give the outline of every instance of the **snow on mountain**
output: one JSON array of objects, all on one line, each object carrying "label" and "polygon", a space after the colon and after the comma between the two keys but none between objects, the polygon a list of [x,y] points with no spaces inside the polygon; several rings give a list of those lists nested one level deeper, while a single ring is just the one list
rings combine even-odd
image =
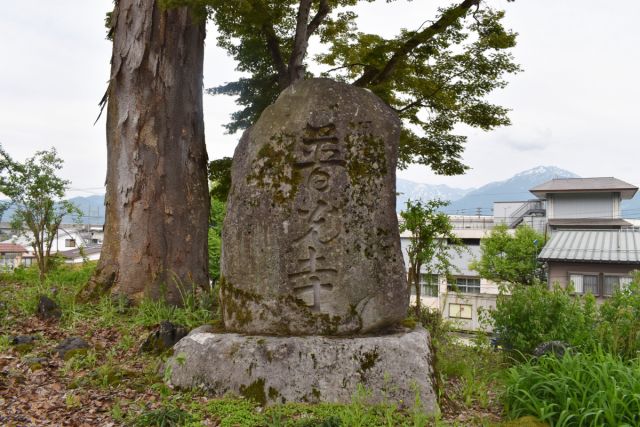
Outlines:
[{"label": "snow on mountain", "polygon": [[510,178],[502,181],[492,182],[475,189],[460,189],[449,187],[445,185],[436,185],[420,184],[409,181],[398,179],[397,184],[398,192],[403,194],[398,196],[397,210],[404,208],[407,199],[416,199],[427,200],[437,197],[444,200],[448,200],[452,202],[449,206],[444,209],[447,213],[456,214],[465,214],[474,215],[478,213],[485,215],[492,215],[493,201],[511,201],[528,200],[535,197],[528,190],[553,178],[575,178],[579,176],[572,172],[553,166],[539,166],[518,173]]},{"label": "snow on mountain", "polygon": [[492,215],[493,201],[516,201],[527,200],[535,198],[528,190],[534,187],[555,178],[577,178],[579,176],[572,172],[553,166],[540,166],[523,171],[506,180],[489,183],[477,189],[470,192],[447,207],[446,212],[454,214],[475,214],[479,212],[484,215]]},{"label": "snow on mountain", "polygon": [[408,199],[425,201],[437,198],[438,199],[448,201],[458,200],[473,189],[463,189],[451,187],[444,185],[433,185],[422,183],[418,183],[398,178],[396,184],[397,199],[396,204],[397,212],[405,208]]}]

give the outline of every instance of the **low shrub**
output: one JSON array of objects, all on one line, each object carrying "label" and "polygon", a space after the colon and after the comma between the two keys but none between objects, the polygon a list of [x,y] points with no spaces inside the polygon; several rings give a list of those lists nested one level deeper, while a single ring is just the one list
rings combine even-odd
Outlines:
[{"label": "low shrub", "polygon": [[442,343],[449,339],[449,334],[452,330],[452,326],[451,322],[444,319],[440,310],[428,307],[422,306],[420,310],[420,315],[416,318],[416,312],[415,305],[409,308],[410,317],[407,319],[413,322],[420,323],[424,328],[428,330],[433,341],[437,343]]},{"label": "low shrub", "polygon": [[610,352],[618,354],[627,359],[636,358],[640,356],[640,285],[639,276],[628,288],[615,293],[612,297],[606,300],[600,307],[600,320],[597,328],[596,335],[603,348]]},{"label": "low shrub", "polygon": [[544,285],[512,285],[507,292],[501,292],[497,299],[496,308],[483,312],[483,321],[490,324],[504,347],[518,353],[528,354],[538,345],[543,342],[555,340],[565,341],[573,346],[588,346],[593,344],[595,340],[594,330],[597,324],[597,309],[594,297],[590,294],[583,297],[575,296],[568,290],[555,286],[550,290]]},{"label": "low shrub", "polygon": [[636,426],[640,424],[640,359],[625,361],[619,356],[608,353],[599,347],[588,353],[576,353],[568,352],[561,358],[547,355],[510,368],[507,372],[504,400],[507,414],[512,418],[533,415],[553,426]]}]

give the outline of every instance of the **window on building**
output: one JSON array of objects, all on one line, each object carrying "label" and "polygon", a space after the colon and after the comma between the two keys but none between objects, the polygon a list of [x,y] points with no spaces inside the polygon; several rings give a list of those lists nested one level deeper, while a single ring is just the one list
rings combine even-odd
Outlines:
[{"label": "window on building", "polygon": [[465,293],[471,293],[480,294],[480,278],[468,278],[460,277],[456,279],[455,284],[449,284],[448,289],[449,291]]},{"label": "window on building", "polygon": [[76,247],[76,240],[74,239],[65,239],[65,247]]},{"label": "window on building", "polygon": [[472,319],[472,306],[467,304],[449,303],[449,317],[452,318],[468,319]]},{"label": "window on building", "polygon": [[[438,276],[431,274],[421,274],[420,278],[421,292],[421,296],[426,297],[438,297]],[[411,295],[415,296],[415,286],[411,283]]]},{"label": "window on building", "polygon": [[598,288],[598,275],[570,274],[570,281],[573,285],[575,293],[578,294],[585,294],[590,293],[594,295],[599,295]]},{"label": "window on building", "polygon": [[421,274],[422,295],[432,297],[437,297],[439,292],[438,287],[438,275],[430,274]]},{"label": "window on building", "polygon": [[631,277],[621,276],[604,276],[603,295],[608,296],[612,296],[616,292],[627,288],[631,282]]},{"label": "window on building", "polygon": [[0,268],[3,270],[11,270],[13,269],[15,265],[15,261],[17,257],[17,254],[9,253],[2,253],[0,256]]},{"label": "window on building", "polygon": [[27,257],[22,259],[22,265],[26,266],[24,267],[29,267],[33,265],[33,258],[29,257]]}]

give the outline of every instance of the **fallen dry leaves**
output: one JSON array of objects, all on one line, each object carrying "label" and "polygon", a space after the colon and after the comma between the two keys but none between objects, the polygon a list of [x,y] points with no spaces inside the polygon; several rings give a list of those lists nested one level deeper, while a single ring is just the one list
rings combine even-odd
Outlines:
[{"label": "fallen dry leaves", "polygon": [[[19,320],[8,330],[3,330],[0,334],[17,335],[40,335],[29,355],[22,354],[13,347],[0,354],[0,426],[76,426],[80,427],[113,426],[119,425],[111,416],[112,407],[117,401],[124,414],[130,403],[156,400],[154,393],[148,389],[142,391],[127,387],[127,379],[123,380],[116,386],[99,387],[85,384],[78,386],[78,382],[90,374],[89,369],[73,371],[64,368],[65,363],[51,352],[56,343],[69,336],[83,336],[97,352],[99,359],[105,350],[115,348],[120,339],[120,332],[114,328],[95,328],[90,323],[76,326],[73,330],[63,330],[56,322],[46,323],[34,317]],[[119,360],[136,359],[136,347],[119,355]],[[38,365],[30,365],[28,359],[35,354],[39,357],[46,356],[47,361]],[[144,363],[138,362],[127,366],[127,370],[142,374]]]}]

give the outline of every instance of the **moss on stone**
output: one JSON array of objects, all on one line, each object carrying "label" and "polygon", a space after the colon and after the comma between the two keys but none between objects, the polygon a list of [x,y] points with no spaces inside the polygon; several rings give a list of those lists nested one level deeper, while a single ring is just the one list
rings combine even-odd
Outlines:
[{"label": "moss on stone", "polygon": [[361,358],[361,365],[360,367],[362,371],[366,371],[374,367],[377,360],[378,360],[379,356],[377,349],[373,349],[373,350],[364,353]]},{"label": "moss on stone", "polygon": [[380,356],[377,347],[371,350],[363,353],[360,356],[356,357],[360,364],[358,371],[360,375],[362,384],[366,382],[366,373],[374,367]]},{"label": "moss on stone", "polygon": [[369,133],[364,133],[356,126],[354,132],[348,135],[345,139],[347,146],[347,169],[352,185],[360,185],[364,182],[371,184],[371,180],[381,178],[387,174],[385,146],[384,139],[375,137]]},{"label": "moss on stone", "polygon": [[262,146],[258,151],[257,156],[252,163],[252,171],[247,177],[247,183],[257,185],[261,188],[268,189],[272,194],[272,200],[281,205],[292,199],[295,195],[302,178],[300,172],[295,165],[295,145],[296,139],[295,135],[284,133],[271,136],[270,142]]},{"label": "moss on stone", "polygon": [[243,385],[239,388],[240,393],[244,398],[250,399],[261,405],[265,405],[267,400],[267,396],[265,392],[265,382],[264,378],[258,378],[257,380],[247,386]]},{"label": "moss on stone", "polygon": [[273,401],[273,400],[277,399],[280,395],[280,394],[277,389],[273,388],[274,387],[269,387],[268,390],[268,395],[269,399]]},{"label": "moss on stone", "polygon": [[16,352],[22,355],[28,353],[32,351],[34,347],[34,343],[21,343],[23,344],[18,344],[13,347]]},{"label": "moss on stone", "polygon": [[39,370],[43,368],[43,365],[39,362],[32,362],[34,363],[30,363],[28,366],[31,371],[35,371]]},{"label": "moss on stone", "polygon": [[403,326],[410,329],[414,329],[416,327],[417,323],[415,319],[411,318],[406,318],[401,322],[402,326]]},{"label": "moss on stone", "polygon": [[243,327],[250,323],[253,319],[252,308],[251,302],[257,302],[261,300],[261,296],[247,291],[235,288],[232,284],[226,281],[224,277],[220,278],[220,302],[224,319],[228,320],[234,324],[229,326]]}]

